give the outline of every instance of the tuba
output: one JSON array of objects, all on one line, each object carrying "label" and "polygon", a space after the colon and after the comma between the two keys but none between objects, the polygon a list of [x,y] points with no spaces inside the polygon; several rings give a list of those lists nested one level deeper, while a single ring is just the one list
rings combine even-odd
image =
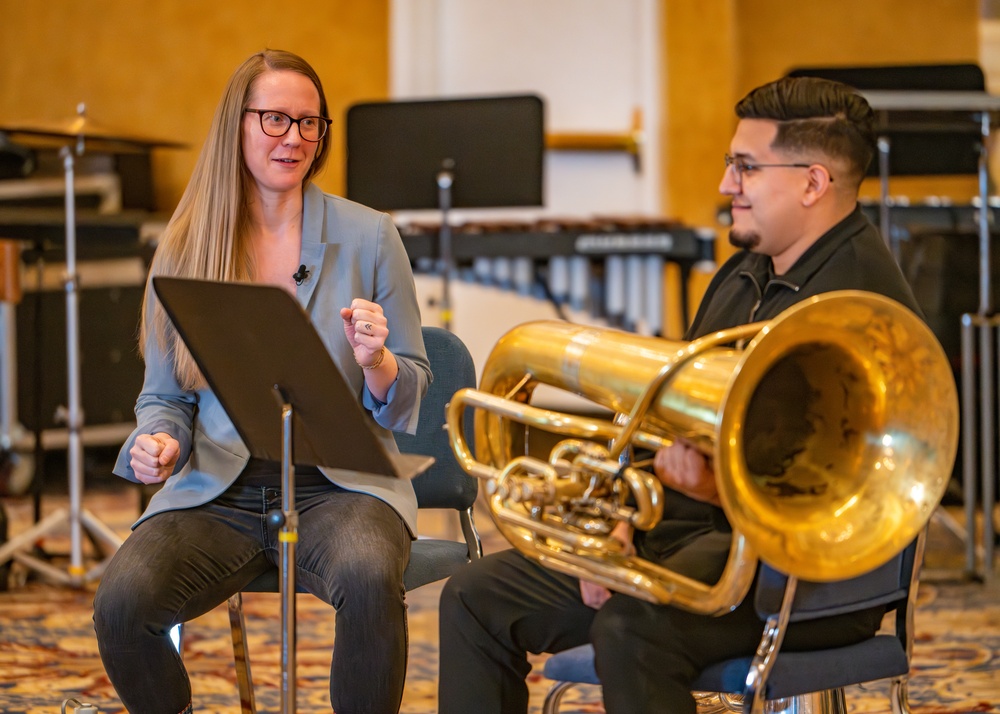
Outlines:
[{"label": "tuba", "polygon": [[[462,389],[453,396],[446,414],[453,452],[464,471],[483,480],[491,515],[501,533],[517,550],[547,567],[656,603],[672,604],[700,614],[720,615],[736,607],[749,591],[759,559],[788,575],[819,582],[847,579],[875,569],[903,550],[926,524],[943,495],[952,471],[958,440],[958,400],[950,364],[931,330],[910,310],[885,296],[859,291],[837,291],[805,299],[771,321],[733,328],[686,343],[555,321],[530,322],[514,328],[499,340],[485,364],[479,389]],[[706,585],[628,552],[609,533],[619,521],[647,531],[662,518],[663,492],[657,477],[629,459],[633,447],[656,449],[683,438],[713,461],[721,504],[734,530],[728,560],[719,582]],[[613,413],[613,418],[574,415],[530,405],[532,392],[540,384],[576,394]],[[533,426],[560,438],[546,459],[524,453],[522,432]],[[469,448],[463,420],[466,409],[474,409],[476,455]]]}]

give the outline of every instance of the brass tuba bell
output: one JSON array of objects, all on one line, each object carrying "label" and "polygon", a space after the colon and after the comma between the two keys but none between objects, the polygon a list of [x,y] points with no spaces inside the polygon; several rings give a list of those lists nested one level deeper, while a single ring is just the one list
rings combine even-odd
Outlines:
[{"label": "brass tuba bell", "polygon": [[[532,322],[516,327],[499,340],[486,362],[479,390],[465,389],[454,394],[447,412],[453,452],[467,473],[485,479],[489,508],[500,531],[519,551],[549,567],[652,602],[671,603],[701,614],[720,614],[736,607],[749,590],[759,558],[788,575],[817,582],[847,579],[877,568],[903,549],[928,522],[950,479],[958,438],[958,397],[948,360],[930,329],[909,309],[881,295],[843,290],[806,299],[769,322],[738,327],[685,343],[554,321]],[[713,459],[721,502],[734,531],[728,562],[719,582],[708,586],[624,551],[608,533],[619,520],[647,530],[662,518],[662,489],[654,474],[626,463],[631,445],[654,449],[682,437]],[[582,417],[531,406],[531,394],[539,383],[572,392],[616,413],[616,419]],[[534,426],[565,437],[544,460],[517,452],[516,429]],[[474,408],[477,454],[472,455],[463,431],[463,413]],[[749,340],[744,350],[730,346]]]}]

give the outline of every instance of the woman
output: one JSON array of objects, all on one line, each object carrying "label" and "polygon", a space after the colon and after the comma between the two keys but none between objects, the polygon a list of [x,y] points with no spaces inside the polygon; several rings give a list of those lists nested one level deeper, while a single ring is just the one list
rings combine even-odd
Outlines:
[{"label": "woman", "polygon": [[[430,375],[409,263],[397,232],[388,216],[323,192],[309,181],[320,169],[329,150],[327,104],[318,76],[303,59],[286,52],[268,50],[248,58],[230,78],[189,184],[159,244],[150,273],[216,280],[264,283],[288,289],[303,305],[332,356],[370,414],[387,448],[396,449],[390,430],[413,432]],[[191,692],[184,666],[167,636],[172,626],[207,612],[278,562],[277,528],[266,521],[267,510],[280,507],[280,464],[250,458],[249,452],[147,286],[140,341],[146,363],[145,382],[136,405],[137,427],[119,454],[114,473],[135,482],[163,484],[104,574],[95,599],[95,623],[103,664],[125,706],[130,712],[175,714],[192,710]],[[331,704],[339,714],[398,712],[406,666],[406,620],[402,577],[415,527],[416,501],[409,481],[337,469],[296,468],[296,503],[299,514],[296,581],[336,609],[336,642],[331,671]]]}]

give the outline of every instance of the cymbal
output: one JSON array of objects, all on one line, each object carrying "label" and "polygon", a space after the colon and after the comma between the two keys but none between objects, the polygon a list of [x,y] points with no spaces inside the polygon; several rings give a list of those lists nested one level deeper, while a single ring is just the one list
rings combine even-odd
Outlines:
[{"label": "cymbal", "polygon": [[7,134],[46,137],[57,139],[69,139],[139,147],[187,148],[187,144],[163,139],[137,135],[121,130],[99,124],[82,112],[70,120],[49,122],[41,122],[7,123],[0,121],[0,131]]}]

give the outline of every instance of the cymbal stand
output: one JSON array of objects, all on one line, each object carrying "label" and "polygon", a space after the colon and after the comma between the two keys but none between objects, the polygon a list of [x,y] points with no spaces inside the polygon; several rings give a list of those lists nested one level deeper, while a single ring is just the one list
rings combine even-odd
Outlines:
[{"label": "cymbal stand", "polygon": [[[11,539],[0,550],[0,564],[13,559],[59,583],[78,587],[101,576],[110,558],[122,543],[117,534],[82,507],[83,456],[82,437],[83,417],[80,394],[78,278],[76,268],[75,170],[74,153],[81,156],[84,151],[84,137],[79,135],[74,148],[66,145],[60,150],[65,176],[66,241],[66,271],[64,284],[66,300],[67,352],[67,375],[68,389],[67,408],[61,411],[68,430],[68,450],[67,459],[69,494],[69,509],[59,509],[40,521],[31,529]],[[71,541],[69,569],[64,571],[23,551],[43,537],[67,525]],[[88,571],[84,566],[82,547],[82,528],[87,529],[97,542],[106,547],[106,557]],[[84,105],[80,104],[77,112],[84,115]]]}]

